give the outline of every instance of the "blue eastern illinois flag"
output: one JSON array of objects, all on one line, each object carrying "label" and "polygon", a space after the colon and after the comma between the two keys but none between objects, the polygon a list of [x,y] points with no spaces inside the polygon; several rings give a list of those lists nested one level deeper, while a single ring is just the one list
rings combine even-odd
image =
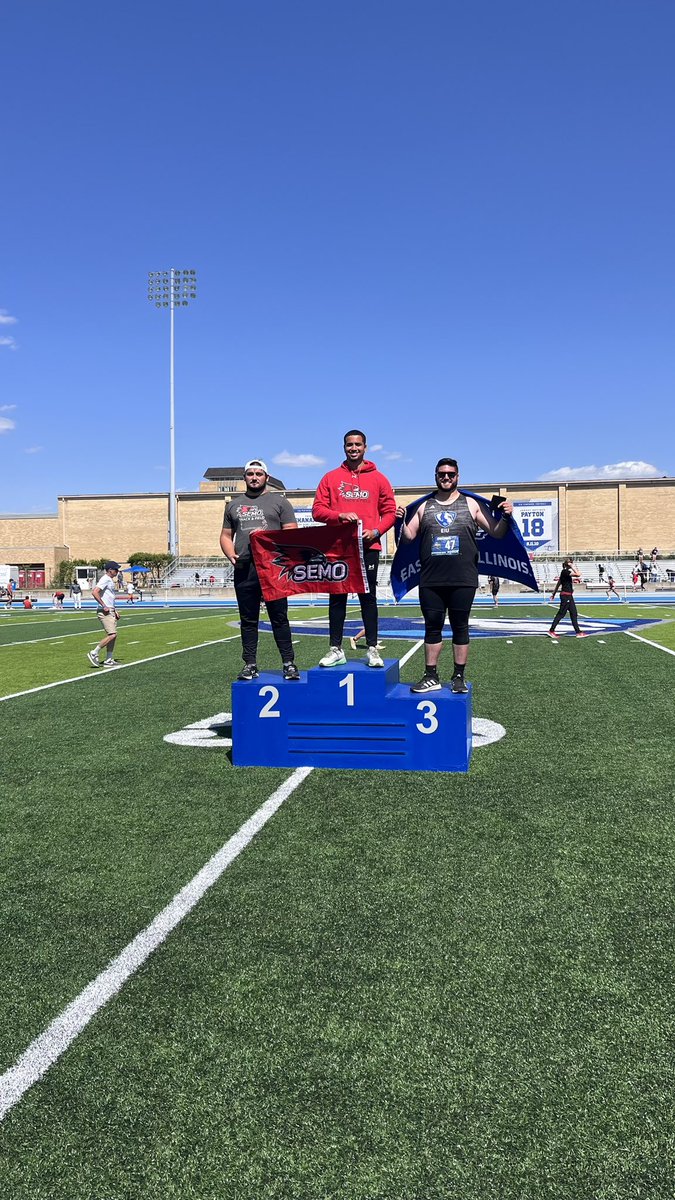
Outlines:
[{"label": "blue eastern illinois flag", "polygon": [[264,599],[269,601],[303,593],[367,593],[368,587],[362,548],[360,523],[345,523],[338,526],[328,525],[280,530],[256,530],[251,533],[250,544]]},{"label": "blue eastern illinois flag", "polygon": [[[496,538],[479,528],[477,532],[477,542],[479,553],[478,568],[481,573],[515,581],[534,591],[539,589],[523,539],[516,523],[512,520],[504,538]],[[421,503],[436,493],[431,492],[411,503],[406,509],[405,519],[396,521],[395,532],[398,544],[392,564],[390,580],[395,599],[398,603],[407,592],[418,586],[421,569],[419,550],[419,538],[406,542],[400,535],[403,522],[408,523]],[[487,515],[498,515],[485,497],[463,489],[458,489],[462,494],[476,500]]]}]

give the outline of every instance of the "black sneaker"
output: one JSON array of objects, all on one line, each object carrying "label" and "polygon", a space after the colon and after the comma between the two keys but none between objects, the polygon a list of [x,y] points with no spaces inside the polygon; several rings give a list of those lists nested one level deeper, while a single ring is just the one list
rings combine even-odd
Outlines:
[{"label": "black sneaker", "polygon": [[283,663],[283,679],[289,681],[296,681],[300,679],[300,674],[298,669],[294,662],[290,661],[290,662]]},{"label": "black sneaker", "polygon": [[468,693],[468,687],[462,675],[454,675],[451,680],[451,689],[454,694],[464,694]]},{"label": "black sneaker", "polygon": [[441,684],[437,674],[425,673],[421,680],[415,685],[410,688],[411,693],[425,693],[431,691],[441,690]]},{"label": "black sneaker", "polygon": [[250,681],[259,677],[259,671],[255,663],[246,663],[236,678],[240,681]]}]

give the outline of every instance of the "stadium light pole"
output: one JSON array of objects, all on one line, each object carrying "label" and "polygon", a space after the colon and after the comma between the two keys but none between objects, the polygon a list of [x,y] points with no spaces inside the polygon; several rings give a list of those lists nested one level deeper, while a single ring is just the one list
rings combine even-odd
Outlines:
[{"label": "stadium light pole", "polygon": [[176,493],[175,482],[175,407],[174,384],[174,311],[180,307],[187,307],[190,301],[196,299],[196,286],[197,278],[195,270],[178,270],[173,268],[167,271],[148,272],[148,299],[157,308],[168,308],[170,316],[170,488],[169,511],[169,549],[173,557],[177,557]]}]

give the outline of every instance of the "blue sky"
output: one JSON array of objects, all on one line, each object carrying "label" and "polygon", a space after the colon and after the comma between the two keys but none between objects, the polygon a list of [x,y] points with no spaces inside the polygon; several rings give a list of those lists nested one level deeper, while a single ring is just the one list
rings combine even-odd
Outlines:
[{"label": "blue sky", "polygon": [[341,458],[342,433],[353,425],[365,429],[375,458],[395,484],[428,484],[439,452],[458,457],[465,482],[675,473],[672,420],[675,367],[675,162],[673,151],[675,5],[669,0],[573,0],[563,5],[531,0],[340,0],[192,0],[141,0],[105,7],[78,0],[15,2],[4,9],[0,60],[5,96],[2,146],[0,311],[0,511],[53,512],[58,494],[168,490],[169,482],[168,391],[169,320],[147,302],[147,272],[175,267],[198,270],[198,300],[176,316],[176,432],[178,489],[196,489],[205,469],[261,455],[289,487],[309,487]]}]

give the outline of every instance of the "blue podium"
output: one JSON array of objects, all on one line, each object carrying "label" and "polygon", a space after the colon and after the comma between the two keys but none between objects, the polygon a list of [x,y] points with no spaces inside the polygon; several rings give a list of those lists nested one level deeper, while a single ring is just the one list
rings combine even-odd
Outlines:
[{"label": "blue podium", "polygon": [[356,769],[467,772],[471,756],[471,684],[466,695],[453,695],[448,686],[425,695],[412,694],[409,685],[399,683],[399,660],[386,660],[384,669],[368,668],[362,660],[331,668],[313,668],[302,675],[300,682],[284,682],[280,672],[262,672],[257,680],[232,684],[232,728],[233,762],[235,766],[305,766]]}]

